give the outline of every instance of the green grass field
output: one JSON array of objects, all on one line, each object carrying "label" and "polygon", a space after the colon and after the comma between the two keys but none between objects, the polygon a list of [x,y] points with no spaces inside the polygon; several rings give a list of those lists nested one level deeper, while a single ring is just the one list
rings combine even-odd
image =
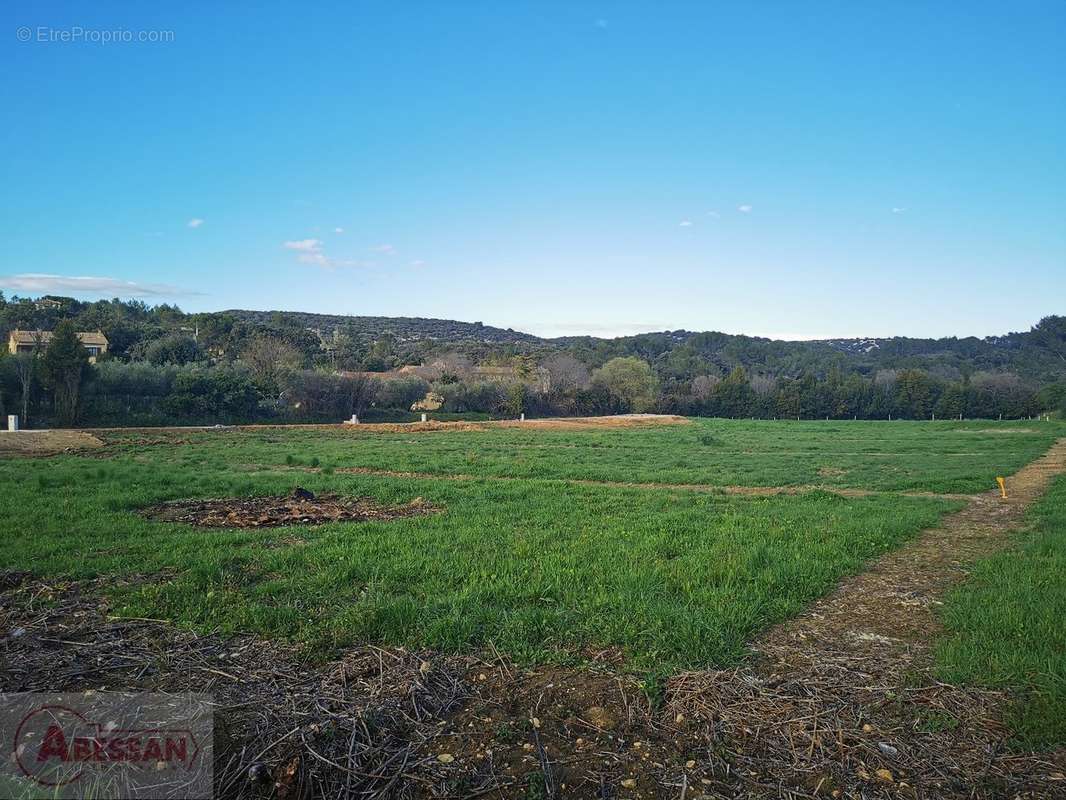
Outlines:
[{"label": "green grass field", "polygon": [[1031,530],[1022,536],[1016,549],[1004,551],[979,562],[968,580],[949,595],[941,615],[950,633],[937,650],[937,666],[942,677],[949,681],[1020,690],[1020,696],[1013,706],[1010,721],[1020,743],[1034,748],[1066,745],[1066,476],[1059,476],[1031,513]]},{"label": "green grass field", "polygon": [[180,465],[212,464],[223,470],[240,470],[265,465],[284,465],[287,459],[306,464],[313,458],[325,466],[497,477],[755,486],[817,485],[898,491],[977,492],[994,486],[994,476],[1011,473],[1043,453],[1066,427],[1057,422],[808,422],[703,420],[686,425],[622,429],[576,430],[524,430],[512,428],[408,434],[350,430],[255,430],[220,437],[218,433],[181,433],[193,445],[173,454]]},{"label": "green grass field", "polygon": [[[662,671],[737,663],[752,636],[828,591],[841,576],[855,571],[960,505],[958,501],[890,494],[894,491],[962,492],[983,490],[1044,452],[1063,428],[1055,423],[829,423],[697,421],[689,425],[617,430],[543,431],[508,429],[411,433],[301,429],[173,433],[181,444],[138,444],[145,434],[129,434],[123,444],[93,454],[0,460],[2,568],[28,569],[43,577],[114,577],[109,596],[125,614],[167,619],[202,630],[244,631],[299,640],[323,654],[348,643],[372,641],[458,651],[492,645],[524,662],[579,660],[589,648],[618,647],[631,669]],[[208,530],[145,520],[135,510],[168,499],[286,493],[296,485],[400,503],[421,497],[445,508],[442,514],[391,521],[250,530]],[[879,489],[885,494],[850,499],[820,491],[768,497],[578,484],[569,479],[757,486],[814,485]],[[477,476],[467,481],[344,474],[344,466]],[[293,470],[293,464],[321,466],[319,471]]]}]

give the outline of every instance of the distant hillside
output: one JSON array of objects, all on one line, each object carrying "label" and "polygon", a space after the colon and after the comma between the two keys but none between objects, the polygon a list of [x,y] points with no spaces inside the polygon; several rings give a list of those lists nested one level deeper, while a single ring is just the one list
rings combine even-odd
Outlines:
[{"label": "distant hillside", "polygon": [[617,355],[637,355],[654,364],[661,375],[680,379],[709,370],[722,372],[738,365],[755,374],[795,376],[806,373],[824,375],[832,367],[870,375],[880,369],[922,369],[952,380],[977,372],[1011,372],[1041,384],[1066,378],[1066,317],[1047,317],[1030,331],[985,337],[926,339],[905,337],[786,341],[713,332],[676,331],[638,335],[607,340],[590,337],[568,337],[550,340],[552,345],[568,350],[587,362],[600,362]]},{"label": "distant hillside", "polygon": [[[774,378],[823,377],[834,371],[873,377],[880,370],[920,369],[945,380],[965,380],[976,372],[1013,373],[1029,383],[1043,385],[1066,380],[1066,316],[1048,316],[1029,331],[984,337],[925,339],[906,337],[784,341],[715,332],[669,331],[608,339],[586,336],[547,338],[475,322],[409,317],[344,316],[303,312],[236,310],[188,315],[169,305],[150,307],[138,301],[83,302],[61,297],[3,299],[0,294],[0,333],[16,328],[51,330],[60,319],[72,317],[81,330],[102,330],[111,341],[111,353],[122,360],[167,360],[172,352],[186,353],[188,360],[208,356],[232,359],[255,337],[280,337],[304,353],[309,364],[379,371],[422,362],[450,352],[462,353],[476,363],[500,363],[519,355],[541,361],[562,352],[573,356],[593,368],[616,356],[636,356],[650,363],[664,382],[685,382],[701,375],[724,375],[739,365],[751,375]],[[196,347],[182,347],[175,339],[196,338]]]},{"label": "distant hillside", "polygon": [[471,323],[451,320],[411,317],[346,316],[301,312],[259,311],[249,310],[228,310],[221,313],[252,324],[267,325],[280,320],[306,328],[318,330],[325,336],[332,336],[335,331],[348,331],[371,337],[394,336],[399,342],[434,341],[458,343],[545,343],[539,337],[509,329],[502,329],[476,322]]}]

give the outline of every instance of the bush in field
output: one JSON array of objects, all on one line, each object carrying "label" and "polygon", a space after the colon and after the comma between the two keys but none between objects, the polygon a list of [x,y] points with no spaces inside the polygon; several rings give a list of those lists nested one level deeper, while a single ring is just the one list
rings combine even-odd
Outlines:
[{"label": "bush in field", "polygon": [[294,416],[307,419],[325,419],[337,421],[349,418],[352,414],[361,415],[372,401],[377,382],[363,374],[342,375],[310,370],[286,372],[281,377],[281,402]]},{"label": "bush in field", "polygon": [[412,404],[424,398],[431,388],[428,382],[416,376],[410,376],[383,381],[379,381],[374,403],[378,408],[408,410]]},{"label": "bush in field", "polygon": [[113,360],[96,364],[94,381],[86,389],[83,417],[84,421],[91,424],[133,425],[138,424],[165,425],[172,421],[162,408],[162,402],[171,392],[180,367],[171,366],[157,366],[144,362],[137,362],[128,364]]},{"label": "bush in field", "polygon": [[450,413],[481,412],[492,414],[502,413],[505,409],[506,397],[504,384],[491,381],[481,381],[469,383],[435,384],[433,389],[445,398],[442,410]]},{"label": "bush in field", "polygon": [[252,376],[247,370],[233,368],[201,368],[191,367],[179,371],[174,381],[171,394],[162,400],[161,407],[168,415],[182,419],[193,419],[207,422],[242,421],[254,419],[257,415],[260,396]]},{"label": "bush in field", "polygon": [[97,365],[95,380],[92,387],[91,395],[110,396],[163,397],[170,393],[176,376],[180,369],[174,366],[159,366],[143,362],[125,363],[117,361],[110,361]]}]

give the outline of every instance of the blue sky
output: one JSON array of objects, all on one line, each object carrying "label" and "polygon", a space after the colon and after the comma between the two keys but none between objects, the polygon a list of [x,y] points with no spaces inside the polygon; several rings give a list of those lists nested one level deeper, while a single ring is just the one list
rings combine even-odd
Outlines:
[{"label": "blue sky", "polygon": [[[1027,328],[1043,315],[1066,312],[1066,2],[575,3],[207,3],[6,3],[0,33],[0,235],[4,238],[0,285],[7,295],[52,292],[83,297],[135,296],[194,310],[249,308],[455,318],[554,335],[616,335],[681,327],[790,338],[893,335],[985,335]],[[114,31],[135,41],[88,41]]]}]

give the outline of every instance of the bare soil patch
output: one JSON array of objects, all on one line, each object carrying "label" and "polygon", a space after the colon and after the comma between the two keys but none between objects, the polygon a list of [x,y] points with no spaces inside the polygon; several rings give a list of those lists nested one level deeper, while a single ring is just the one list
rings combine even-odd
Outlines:
[{"label": "bare soil patch", "polygon": [[104,443],[98,438],[84,431],[70,430],[25,430],[16,432],[6,431],[0,432],[0,456],[35,456],[52,455],[64,452],[73,452],[103,447]]},{"label": "bare soil patch", "polygon": [[374,423],[343,426],[355,431],[364,430],[378,432],[427,432],[456,430],[463,431],[485,430],[497,428],[516,428],[534,430],[577,430],[611,428],[626,428],[671,425],[691,424],[691,420],[677,415],[643,414],[627,414],[597,417],[547,418],[521,420],[465,421],[435,421],[403,423]]},{"label": "bare soil patch", "polygon": [[376,520],[389,520],[438,512],[438,508],[418,498],[405,505],[383,505],[367,498],[354,498],[331,494],[315,495],[307,490],[297,489],[287,497],[267,496],[263,497],[196,499],[169,501],[141,510],[144,516],[155,521],[173,522],[213,528],[256,528]]}]

